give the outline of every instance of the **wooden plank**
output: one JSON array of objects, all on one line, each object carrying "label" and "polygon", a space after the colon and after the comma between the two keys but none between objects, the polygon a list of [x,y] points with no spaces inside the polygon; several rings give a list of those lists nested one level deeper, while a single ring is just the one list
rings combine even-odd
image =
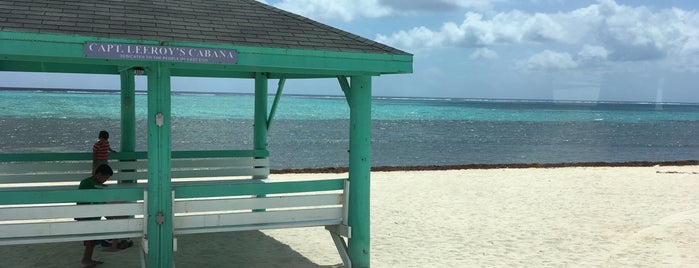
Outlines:
[{"label": "wooden plank", "polygon": [[238,158],[209,158],[187,159],[171,159],[171,166],[174,168],[195,168],[218,167],[249,167],[253,166],[253,157],[240,157]]},{"label": "wooden plank", "polygon": [[269,159],[255,159],[251,157],[238,157],[234,158],[206,158],[184,159],[172,159],[171,164],[172,168],[205,168],[209,167],[216,168],[241,168],[257,166],[265,166],[269,165]]},{"label": "wooden plank", "polygon": [[170,156],[174,159],[181,158],[205,158],[228,157],[268,157],[270,153],[266,150],[210,150],[206,151],[173,151]]},{"label": "wooden plank", "polygon": [[67,242],[77,241],[94,240],[112,239],[127,238],[134,238],[142,236],[142,231],[135,232],[116,232],[92,234],[64,235],[25,237],[21,237],[4,239],[0,238],[0,245],[16,245],[29,244],[44,243]]},{"label": "wooden plank", "polygon": [[[76,185],[82,180],[91,176],[90,172],[82,174],[42,174],[20,175],[14,175],[11,177],[0,176],[0,184],[33,183],[47,183],[70,182],[75,182]],[[140,179],[147,179],[147,172],[143,171],[144,172],[124,172],[116,173],[108,180],[111,181],[131,180]]]},{"label": "wooden plank", "polygon": [[333,179],[329,180],[304,181],[284,182],[263,182],[256,180],[210,184],[202,185],[193,184],[189,185],[185,184],[180,184],[175,187],[176,198],[188,198],[211,197],[225,196],[248,195],[254,195],[307,192],[322,191],[342,190],[345,179]]},{"label": "wooden plank", "polygon": [[265,168],[253,168],[250,167],[246,168],[219,169],[192,170],[171,170],[171,178],[187,178],[210,177],[217,177],[240,176],[265,175],[269,174],[269,169]]},{"label": "wooden plank", "polygon": [[[75,152],[73,153],[22,153],[0,154],[0,162],[25,162],[48,161],[92,160],[92,152]],[[184,158],[209,158],[232,157],[251,157],[266,158],[270,156],[268,150],[208,150],[206,151],[172,151],[171,155],[173,159]],[[124,160],[147,159],[147,152],[116,152],[110,154],[110,160]]]},{"label": "wooden plank", "polygon": [[147,164],[147,160],[127,161],[116,161],[110,160],[109,163],[110,167],[116,172],[120,170],[146,170],[148,166]]},{"label": "wooden plank", "polygon": [[60,205],[24,207],[10,207],[0,208],[0,222],[14,220],[31,220],[42,219],[71,218],[90,217],[109,216],[132,215],[139,215],[143,214],[144,208],[143,203],[120,203],[118,204],[102,204],[80,205]]},{"label": "wooden plank", "polygon": [[80,182],[81,180],[91,176],[91,171],[87,171],[83,173],[67,173],[45,174],[28,174],[10,175],[6,175],[0,176],[0,183],[25,183],[58,182]]},{"label": "wooden plank", "polygon": [[110,153],[110,160],[133,160],[138,159],[140,160],[147,159],[147,152],[118,152],[114,153]]},{"label": "wooden plank", "polygon": [[67,173],[65,172],[74,173],[80,171],[91,172],[92,168],[92,161],[68,162],[51,161],[49,162],[6,162],[0,163],[0,175],[22,174],[31,173]]},{"label": "wooden plank", "polygon": [[[92,163],[91,162],[24,162],[0,163],[0,183],[29,183],[52,182],[77,182],[92,175]],[[110,161],[110,165],[115,172],[112,179],[133,179],[133,173],[121,172],[118,169],[134,169],[138,168],[145,169],[135,176],[141,178],[145,178],[144,174],[148,174],[145,170],[147,163]]]},{"label": "wooden plank", "polygon": [[[87,172],[91,173],[92,167],[92,161],[82,161],[78,162],[74,161],[38,161],[36,162],[0,162],[0,175],[22,174],[33,173],[82,173]],[[123,162],[114,160],[110,160],[108,163],[116,172],[120,169],[147,169],[147,160]]]},{"label": "wooden plank", "polygon": [[176,200],[173,209],[176,213],[191,213],[202,212],[225,211],[237,210],[260,209],[288,208],[297,207],[328,206],[342,204],[342,194],[319,194],[317,195],[283,196],[279,196],[259,198],[212,199],[204,200]]},{"label": "wooden plank", "polygon": [[89,190],[67,189],[64,187],[42,187],[36,190],[18,191],[0,191],[0,205],[34,204],[57,203],[84,202],[103,202],[120,201],[143,200],[143,189],[140,187],[125,188],[119,187]]},{"label": "wooden plank", "polygon": [[20,162],[53,161],[59,161],[82,160],[92,160],[92,153],[80,152],[78,153],[32,153],[10,154],[0,154],[0,162]]},{"label": "wooden plank", "polygon": [[144,170],[142,171],[133,172],[127,171],[123,171],[116,173],[111,177],[110,177],[109,181],[133,180],[143,180],[147,179],[148,173],[148,172]]},{"label": "wooden plank", "polygon": [[216,227],[196,228],[177,229],[174,231],[175,235],[204,233],[221,232],[247,231],[256,230],[277,229],[322,226],[334,225],[339,223],[339,219],[332,219],[330,220],[324,220],[302,221],[293,222],[275,223],[259,224],[247,225],[225,226]]},{"label": "wooden plank", "polygon": [[[247,167],[243,168],[227,168],[213,169],[191,170],[171,170],[171,178],[188,178],[211,177],[227,177],[244,176],[269,175],[269,168],[258,168]],[[86,171],[81,173],[66,173],[44,174],[29,174],[7,175],[0,175],[0,183],[39,183],[62,182],[80,182],[81,180],[91,176],[91,171]],[[115,173],[109,180],[111,181],[142,179],[147,179],[148,172],[144,170],[133,172],[124,171]]]},{"label": "wooden plank", "polygon": [[37,237],[48,236],[77,235],[85,234],[97,236],[97,234],[122,233],[127,232],[142,232],[144,223],[142,219],[120,219],[118,220],[83,221],[48,222],[34,223],[10,224],[4,224],[0,230],[0,238],[4,239],[9,238]]},{"label": "wooden plank", "polygon": [[245,225],[268,224],[280,224],[296,222],[311,221],[332,220],[341,221],[341,208],[325,208],[294,210],[272,211],[239,213],[204,215],[178,216],[174,217],[173,225],[177,233],[178,229],[219,227]]}]

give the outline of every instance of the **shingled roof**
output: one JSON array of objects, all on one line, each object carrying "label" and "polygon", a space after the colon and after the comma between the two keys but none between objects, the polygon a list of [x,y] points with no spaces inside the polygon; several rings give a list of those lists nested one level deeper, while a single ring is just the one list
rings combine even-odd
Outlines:
[{"label": "shingled roof", "polygon": [[190,42],[265,47],[388,54],[409,55],[405,52],[370,40],[261,3],[253,0],[179,0],[175,1],[163,0],[146,1],[132,0],[74,0],[70,1],[52,0],[0,0],[0,30],[16,32],[49,33],[142,40],[151,40],[169,42]]}]

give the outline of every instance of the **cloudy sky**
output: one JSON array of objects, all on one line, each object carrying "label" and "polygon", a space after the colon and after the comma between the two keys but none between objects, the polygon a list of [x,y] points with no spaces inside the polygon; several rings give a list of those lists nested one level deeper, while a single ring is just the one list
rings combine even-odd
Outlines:
[{"label": "cloudy sky", "polygon": [[407,51],[414,54],[414,74],[375,78],[375,95],[400,96],[576,100],[699,102],[699,1],[588,0],[327,0],[266,0],[269,4]]},{"label": "cloudy sky", "polygon": [[[268,4],[406,51],[414,55],[414,73],[406,75],[386,75],[374,79],[374,96],[571,100],[690,102],[699,103],[699,1],[687,0],[391,0],[264,0]],[[286,84],[285,93],[342,94],[334,81],[291,81]],[[231,86],[230,81],[219,80],[198,81],[196,85],[212,90]],[[180,87],[191,87],[191,83],[181,82]]]}]

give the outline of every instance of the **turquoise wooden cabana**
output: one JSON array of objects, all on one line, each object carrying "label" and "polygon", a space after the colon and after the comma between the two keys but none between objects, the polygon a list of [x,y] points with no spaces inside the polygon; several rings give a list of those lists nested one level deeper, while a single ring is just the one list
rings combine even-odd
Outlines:
[{"label": "turquoise wooden cabana", "polygon": [[[59,241],[79,241],[90,237],[87,231],[113,237],[143,233],[146,265],[152,267],[172,267],[173,233],[193,233],[324,225],[347,238],[347,244],[336,238],[337,248],[345,247],[348,267],[368,267],[370,254],[369,197],[371,146],[370,122],[372,78],[386,74],[411,73],[413,55],[251,0],[119,1],[2,1],[0,16],[0,71],[54,72],[88,74],[116,74],[121,76],[121,152],[113,156],[118,171],[113,178],[125,182],[147,178],[147,185],[135,183],[98,191],[42,186],[2,188],[0,205],[14,205],[0,212],[0,221],[28,220],[48,211],[58,218],[70,218],[83,215],[70,205],[44,211],[18,206],[23,204],[115,201],[127,199],[133,201],[125,204],[95,205],[95,212],[115,211],[122,214],[143,216],[125,220],[101,221],[100,226],[116,231],[95,230],[84,222],[13,224],[2,225],[0,244],[14,244]],[[272,120],[286,80],[309,78],[337,79],[350,107],[349,179],[277,183],[255,180],[269,175],[269,153],[267,149],[267,131]],[[248,150],[175,152],[171,150],[171,77],[208,77],[253,79],[255,83],[254,146]],[[0,183],[57,182],[82,179],[88,170],[79,171],[90,159],[89,153],[0,154]],[[270,211],[270,220],[259,220],[271,206],[261,205],[267,195],[340,190],[341,206],[336,211],[346,211],[337,219],[303,219],[316,214]],[[178,204],[182,198],[216,197],[236,195],[255,195],[241,209],[253,209],[250,213],[224,217],[220,215],[177,220],[178,209],[189,210],[194,203]],[[135,75],[147,75],[147,152],[136,152]],[[173,183],[173,178],[241,175],[255,178],[202,183]],[[268,79],[280,79],[273,103],[268,104]],[[304,206],[314,202],[323,204],[318,197],[289,199]],[[242,201],[236,199],[224,204],[239,206]],[[204,208],[211,203],[200,203]]]}]

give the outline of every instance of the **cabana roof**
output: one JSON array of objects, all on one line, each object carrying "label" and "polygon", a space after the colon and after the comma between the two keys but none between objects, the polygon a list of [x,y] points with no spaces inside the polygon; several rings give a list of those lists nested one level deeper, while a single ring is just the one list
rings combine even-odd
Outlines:
[{"label": "cabana roof", "polygon": [[110,0],[31,1],[17,0],[15,1],[2,1],[0,12],[0,28],[5,31],[49,33],[143,40],[154,40],[162,42],[191,42],[215,44],[228,44],[248,46],[339,51],[404,55],[408,53],[311,20],[264,4],[253,0],[188,0],[166,1]]},{"label": "cabana roof", "polygon": [[[172,124],[171,81],[172,76],[244,78],[255,79],[254,100],[253,148],[244,154],[251,168],[266,167],[268,157],[267,136],[285,80],[297,78],[337,78],[350,108],[349,126],[349,179],[334,182],[345,191],[352,190],[341,197],[343,207],[332,214],[333,223],[319,222],[309,225],[317,215],[302,210],[298,215],[285,214],[269,216],[270,221],[261,221],[259,206],[253,202],[254,212],[242,216],[194,220],[205,224],[193,226],[201,232],[232,230],[226,222],[213,229],[210,223],[224,218],[249,230],[271,228],[273,222],[277,228],[325,225],[331,233],[346,266],[369,267],[369,194],[371,163],[371,107],[372,77],[387,74],[412,72],[412,55],[378,43],[251,0],[183,0],[177,1],[93,0],[61,1],[54,0],[12,1],[0,0],[0,71],[23,71],[121,75],[121,153],[125,155],[124,162],[136,163],[136,142],[135,75],[147,75],[147,153],[147,189],[142,195],[146,218],[124,227],[141,234],[138,224],[143,224],[148,252],[148,267],[171,267],[175,226],[172,177],[175,153],[170,149]],[[265,183],[256,183],[254,187],[232,182],[225,192],[231,195],[231,189],[244,189],[243,194],[264,198],[265,194],[293,193],[286,183],[273,191],[262,191]],[[51,202],[56,195],[71,198],[74,194],[51,190],[45,197],[43,193],[27,194],[20,192],[15,196],[36,196],[39,202]],[[237,151],[196,151],[185,153],[193,158],[221,158]],[[269,78],[279,78],[279,84],[272,108],[267,110]],[[28,155],[30,161],[62,161],[62,154]],[[324,181],[303,182],[298,188],[313,192],[341,189],[314,188]],[[51,234],[67,241],[78,241],[85,237],[71,236],[82,232],[70,229],[70,238],[59,232]],[[118,189],[104,189],[119,200],[123,198]],[[13,234],[14,243],[25,243],[24,237]],[[304,225],[290,224],[290,219],[303,219]],[[2,195],[10,202],[17,202],[19,197]],[[195,168],[193,175],[203,174],[199,166],[186,166]],[[195,185],[195,192],[204,193],[212,188],[202,189]],[[266,178],[265,174],[252,174],[253,179]],[[226,166],[223,171],[230,167],[230,161],[218,162]],[[178,190],[180,197],[191,198],[186,193]],[[12,154],[3,159],[18,160]],[[205,198],[222,195],[206,193]],[[119,225],[118,221],[104,221]]]},{"label": "cabana roof", "polygon": [[[84,0],[62,1],[35,0],[0,1],[0,42],[0,71],[64,72],[69,73],[116,74],[127,68],[168,61],[172,76],[247,78],[253,78],[255,72],[267,72],[269,78],[320,78],[357,75],[378,75],[412,72],[412,55],[397,49],[370,40],[252,0],[199,0],[165,1],[110,0],[98,1]],[[194,48],[234,51],[235,62],[208,62],[204,60],[175,60],[146,58],[144,54],[96,58],[87,56],[88,45],[92,43],[128,45],[137,52],[144,47],[161,49]]]}]

